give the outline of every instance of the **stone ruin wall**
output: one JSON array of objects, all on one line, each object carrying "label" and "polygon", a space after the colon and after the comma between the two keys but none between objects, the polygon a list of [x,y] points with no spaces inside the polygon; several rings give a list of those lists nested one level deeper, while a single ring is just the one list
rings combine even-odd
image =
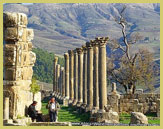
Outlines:
[{"label": "stone ruin wall", "polygon": [[[4,72],[4,76],[3,91],[4,97],[3,97],[5,100],[5,97],[9,97],[9,114],[10,118],[15,118],[19,116],[24,116],[26,112],[27,107],[32,103],[33,99],[33,95],[30,91],[30,86],[33,73],[33,69],[32,68],[34,65],[36,59],[36,55],[32,51],[32,44],[31,40],[33,40],[34,34],[32,29],[28,29],[27,26],[28,23],[26,14],[20,13],[4,13],[3,17],[4,21]],[[41,108],[41,94],[40,92],[35,95],[35,100],[39,102],[38,103],[37,109],[40,110]]]},{"label": "stone ruin wall", "polygon": [[143,93],[141,94],[136,94],[130,95],[132,94],[127,94],[119,95],[119,96],[116,94],[112,94],[108,95],[108,105],[111,105],[112,109],[118,112],[124,112],[128,113],[135,112],[141,112],[145,114],[146,113],[151,112],[149,113],[156,112],[158,117],[160,116],[160,94],[148,93]]}]

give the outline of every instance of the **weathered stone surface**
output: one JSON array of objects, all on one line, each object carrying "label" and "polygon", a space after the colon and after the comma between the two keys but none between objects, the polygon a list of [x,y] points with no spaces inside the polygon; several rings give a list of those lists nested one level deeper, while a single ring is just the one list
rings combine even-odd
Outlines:
[{"label": "weathered stone surface", "polygon": [[27,24],[27,17],[25,14],[17,13],[4,13],[4,43],[4,79],[5,79],[3,84],[4,94],[4,98],[9,96],[9,117],[12,118],[22,117],[26,115],[28,106],[32,103],[33,99],[37,101],[38,102],[37,109],[41,110],[41,94],[39,93],[35,94],[34,98],[33,95],[30,91],[30,86],[33,73],[32,65],[33,66],[34,65],[36,58],[36,54],[31,51],[32,49],[32,43],[30,42],[33,38],[33,30],[29,29],[28,30],[26,26]]},{"label": "weathered stone surface", "polygon": [[21,13],[12,13],[6,12],[3,14],[4,26],[6,27],[21,26],[26,26],[28,22],[27,20],[27,16],[25,14]]},{"label": "weathered stone surface", "polygon": [[16,45],[12,44],[11,45],[5,44],[4,51],[4,65],[8,66],[12,66],[15,65],[16,61]]},{"label": "weathered stone surface", "polygon": [[[160,94],[152,94],[150,93],[146,94],[142,93],[144,94],[132,94],[134,95],[124,94],[120,95],[120,99],[118,101],[119,104],[118,105],[119,112],[125,112],[129,113],[134,112],[141,112],[145,114],[145,113],[150,112],[156,113],[157,111],[157,99],[161,98],[160,97]],[[108,97],[108,105],[112,105],[112,97],[110,97],[114,94],[109,94]]]},{"label": "weathered stone surface", "polygon": [[4,32],[4,40],[9,41],[7,40],[18,41],[26,41],[26,28],[18,27],[9,27],[5,29]]},{"label": "weathered stone surface", "polygon": [[27,29],[27,30],[26,34],[27,32],[27,37],[26,38],[29,43],[32,39],[33,41],[34,36],[34,32],[33,29]]},{"label": "weathered stone surface", "polygon": [[90,119],[91,122],[96,122],[111,123],[119,123],[119,116],[117,112],[113,112],[112,110],[109,110],[109,112],[98,112],[94,114],[93,113]]},{"label": "weathered stone surface", "polygon": [[143,113],[137,112],[132,112],[131,115],[130,124],[148,124],[148,119]]}]

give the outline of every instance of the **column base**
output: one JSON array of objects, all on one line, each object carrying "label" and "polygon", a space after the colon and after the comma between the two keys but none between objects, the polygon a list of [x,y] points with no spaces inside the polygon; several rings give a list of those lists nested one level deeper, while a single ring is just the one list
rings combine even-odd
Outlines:
[{"label": "column base", "polygon": [[69,99],[69,105],[72,105],[73,101],[72,99]]},{"label": "column base", "polygon": [[93,108],[93,106],[87,105],[85,109],[85,112],[90,112]]},{"label": "column base", "polygon": [[83,103],[78,101],[76,105],[78,108],[81,107],[82,104]]},{"label": "column base", "polygon": [[72,105],[72,106],[76,106],[77,102],[77,100],[73,100]]},{"label": "column base", "polygon": [[95,122],[110,123],[119,123],[119,116],[117,112],[113,112],[111,109],[109,112],[105,112],[102,110],[98,110],[97,113],[91,114],[90,121],[91,122]]},{"label": "column base", "polygon": [[91,109],[91,114],[94,114],[98,112],[99,111],[99,107],[93,107],[92,111]]},{"label": "column base", "polygon": [[63,101],[63,106],[68,106],[68,101],[70,101],[66,98],[64,98]]}]

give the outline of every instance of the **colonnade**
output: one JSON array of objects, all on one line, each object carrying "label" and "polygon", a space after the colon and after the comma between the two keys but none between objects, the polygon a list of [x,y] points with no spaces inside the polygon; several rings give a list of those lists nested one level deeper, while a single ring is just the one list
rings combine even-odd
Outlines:
[{"label": "colonnade", "polygon": [[65,52],[64,55],[65,62],[64,67],[60,67],[60,66],[61,65],[57,64],[59,58],[55,57],[54,62],[54,77],[53,90],[55,94],[56,95],[63,99],[67,99],[69,104],[75,105],[79,107],[82,106],[88,111],[95,109],[101,112],[105,112],[105,109],[104,109],[107,104],[107,82],[106,61],[106,44],[108,40],[108,37],[99,37],[94,40],[92,40],[81,47],[74,50],[68,50],[68,52]]}]

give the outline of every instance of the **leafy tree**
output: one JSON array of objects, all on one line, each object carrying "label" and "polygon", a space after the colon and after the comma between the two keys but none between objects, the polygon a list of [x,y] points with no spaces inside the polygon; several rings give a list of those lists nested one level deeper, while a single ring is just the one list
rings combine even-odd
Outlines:
[{"label": "leafy tree", "polygon": [[119,11],[120,16],[119,17],[115,17],[115,21],[120,25],[122,33],[122,36],[123,40],[121,41],[115,40],[111,40],[108,44],[111,49],[112,50],[111,55],[108,59],[108,71],[109,79],[110,79],[117,82],[125,88],[126,94],[129,90],[131,92],[129,93],[134,93],[137,85],[145,86],[151,89],[151,91],[154,87],[153,83],[156,71],[154,71],[154,63],[153,54],[146,49],[140,49],[136,52],[132,52],[131,49],[132,45],[142,38],[142,36],[137,33],[133,35],[130,36],[126,34],[126,29],[127,25],[128,25],[124,16],[124,14],[126,7],[124,6],[122,10]]},{"label": "leafy tree", "polygon": [[40,91],[40,87],[37,83],[37,80],[34,78],[32,78],[32,84],[29,86],[31,87],[30,92],[34,93],[33,94],[33,101],[34,99],[35,94],[39,92]]}]

